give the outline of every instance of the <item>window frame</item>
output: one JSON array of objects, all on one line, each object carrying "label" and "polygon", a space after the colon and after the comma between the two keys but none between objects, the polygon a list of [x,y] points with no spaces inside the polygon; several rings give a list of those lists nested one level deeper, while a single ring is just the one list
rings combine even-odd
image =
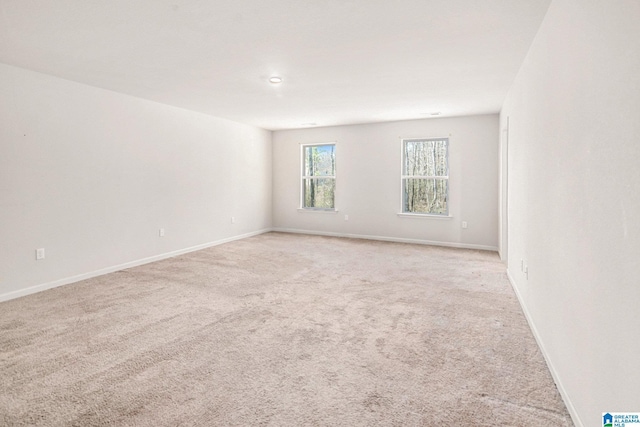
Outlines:
[{"label": "window frame", "polygon": [[[450,180],[451,174],[450,161],[451,135],[442,137],[418,137],[400,138],[401,142],[400,171],[400,207],[399,216],[416,217],[424,217],[438,219],[445,219],[452,218],[450,202],[451,201]],[[446,141],[446,155],[447,175],[441,176],[433,176],[411,175],[405,174],[405,169],[406,143],[411,141]],[[426,179],[445,180],[447,183],[446,201],[447,199],[446,209],[446,213],[411,212],[405,210],[405,183],[407,179]]]},{"label": "window frame", "polygon": [[[299,183],[300,187],[299,194],[299,211],[308,212],[329,213],[333,213],[337,212],[336,203],[337,181],[337,142],[308,143],[300,143],[300,176]],[[305,148],[310,147],[318,147],[321,146],[334,146],[334,166],[333,175],[313,176],[309,176],[305,175],[305,164],[306,160],[305,153]],[[305,202],[305,179],[334,179],[334,189],[333,208],[309,207],[304,206]]]}]

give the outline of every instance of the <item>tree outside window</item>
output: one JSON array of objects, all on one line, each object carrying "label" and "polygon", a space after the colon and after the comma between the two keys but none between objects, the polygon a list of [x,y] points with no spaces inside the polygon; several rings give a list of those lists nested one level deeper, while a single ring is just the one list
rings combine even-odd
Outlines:
[{"label": "tree outside window", "polygon": [[448,204],[449,171],[448,160],[448,150],[449,142],[448,138],[440,138],[436,139],[403,139],[402,202],[402,213],[408,213],[438,215],[448,215],[449,211]]},{"label": "tree outside window", "polygon": [[307,209],[330,210],[335,209],[335,144],[318,144],[314,145],[302,145],[302,178],[301,207]]}]

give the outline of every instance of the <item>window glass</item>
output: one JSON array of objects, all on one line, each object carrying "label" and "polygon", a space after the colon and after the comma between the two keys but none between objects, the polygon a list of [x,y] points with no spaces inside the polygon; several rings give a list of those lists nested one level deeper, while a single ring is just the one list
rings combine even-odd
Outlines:
[{"label": "window glass", "polygon": [[442,215],[448,215],[449,210],[448,201],[449,179],[448,156],[449,141],[445,138],[439,139],[406,139],[402,141],[403,148],[402,201],[402,213],[408,213]]},{"label": "window glass", "polygon": [[316,145],[302,145],[302,176],[301,207],[311,209],[331,210],[335,208],[335,144],[320,144]]}]

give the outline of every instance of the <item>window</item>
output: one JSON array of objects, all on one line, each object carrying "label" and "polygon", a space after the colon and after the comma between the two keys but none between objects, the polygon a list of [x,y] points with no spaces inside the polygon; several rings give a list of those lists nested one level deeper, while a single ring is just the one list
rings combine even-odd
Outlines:
[{"label": "window", "polygon": [[402,213],[438,215],[447,216],[449,212],[448,207],[448,184],[449,178],[448,155],[449,138],[438,138],[434,139],[402,139]]},{"label": "window", "polygon": [[302,176],[301,207],[305,209],[330,210],[335,209],[335,144],[302,145]]}]

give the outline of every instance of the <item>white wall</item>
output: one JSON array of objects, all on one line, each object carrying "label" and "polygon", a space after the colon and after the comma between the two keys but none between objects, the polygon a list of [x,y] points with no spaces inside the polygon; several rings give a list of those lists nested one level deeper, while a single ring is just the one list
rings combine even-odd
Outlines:
[{"label": "white wall", "polygon": [[[271,133],[264,130],[0,64],[0,260],[0,299],[7,299],[81,275],[155,256],[270,228],[271,220]],[[35,261],[35,248],[46,248],[46,259]],[[160,239],[158,230],[165,227],[166,236]],[[237,217],[237,223],[231,224],[231,216]]]},{"label": "white wall", "polygon": [[499,159],[499,246],[499,251],[501,259],[505,262],[507,261],[508,253],[508,181],[508,142],[509,136],[508,121],[506,118],[501,125]]},{"label": "white wall", "polygon": [[[640,252],[640,2],[633,0],[600,1],[554,0],[526,59],[505,102],[501,117],[503,125],[509,118],[509,223],[508,268],[524,306],[550,364],[579,425],[601,426],[603,411],[640,411],[640,281],[637,274]],[[520,259],[528,261],[529,278],[520,269]]]},{"label": "white wall", "polygon": [[[379,237],[400,240],[411,240],[497,250],[498,243],[498,167],[499,115],[477,116],[433,119],[281,131],[273,132],[273,215],[274,227],[278,229],[310,231],[320,233]],[[400,180],[401,162],[401,138],[414,137],[437,137],[450,136],[450,205],[451,219],[413,218],[397,216],[401,208]],[[336,206],[338,214],[299,212],[300,176],[300,143],[336,142]],[[461,221],[468,221],[468,229],[461,229]],[[345,222],[344,214],[350,217]]]}]

